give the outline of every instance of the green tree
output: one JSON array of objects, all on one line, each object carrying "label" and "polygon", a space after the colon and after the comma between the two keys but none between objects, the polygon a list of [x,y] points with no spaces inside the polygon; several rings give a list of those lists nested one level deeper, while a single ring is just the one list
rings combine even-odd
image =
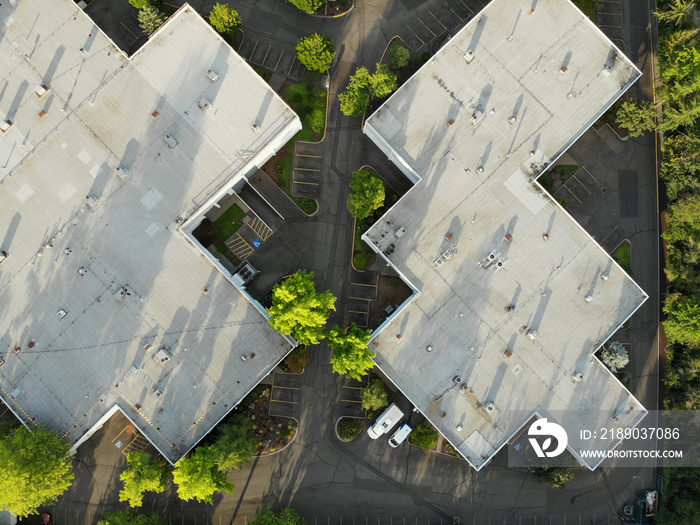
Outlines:
[{"label": "green tree", "polygon": [[161,493],[165,490],[170,474],[170,469],[167,465],[162,465],[160,461],[152,460],[148,454],[143,452],[133,451],[128,454],[127,459],[128,468],[120,475],[120,480],[124,482],[124,487],[120,492],[119,497],[120,501],[128,501],[131,507],[138,507],[142,506],[143,494],[146,491],[152,491],[157,493]]},{"label": "green tree", "polygon": [[363,389],[362,394],[362,407],[370,411],[380,409],[388,404],[388,397],[382,380],[378,378],[374,378],[370,383],[367,388]]},{"label": "green tree", "polygon": [[368,344],[371,337],[371,332],[357,327],[353,322],[346,333],[337,325],[330,330],[327,335],[327,345],[334,350],[330,360],[334,373],[344,374],[359,381],[374,365],[372,359],[377,355],[368,348]]},{"label": "green tree", "polygon": [[124,510],[109,512],[104,512],[103,519],[98,521],[96,525],[166,525],[167,521],[157,514],[146,515],[142,514],[138,514],[132,509]]},{"label": "green tree", "polygon": [[71,445],[58,434],[44,428],[37,428],[31,431],[22,426],[0,436],[0,509],[5,509],[20,517],[38,513],[39,507],[53,503],[61,494],[71,486],[74,477],[71,458],[67,456]]},{"label": "green tree", "polygon": [[162,4],[162,0],[129,0],[130,4],[138,9],[141,9],[147,6],[152,6],[158,8]]},{"label": "green tree", "polygon": [[226,4],[217,3],[210,12],[209,21],[213,28],[222,36],[232,38],[237,34],[242,24],[242,19],[237,10]]},{"label": "green tree", "polygon": [[673,201],[677,199],[683,194],[689,192],[696,192],[700,187],[700,137],[693,135],[681,134],[677,135],[668,135],[664,137],[663,146],[663,160],[660,173],[666,182],[666,191],[669,199]]},{"label": "green tree", "polygon": [[335,310],[335,297],[328,291],[319,294],[313,281],[314,273],[300,270],[293,275],[275,286],[272,291],[272,306],[267,310],[270,317],[270,325],[280,334],[291,335],[302,345],[317,344],[324,336],[322,330],[328,319],[331,310]]},{"label": "green tree", "polygon": [[300,62],[311,72],[323,73],[329,69],[335,56],[335,50],[332,41],[327,36],[317,33],[312,33],[300,39],[296,46],[297,56]]},{"label": "green tree", "polygon": [[666,274],[668,279],[677,290],[695,293],[700,287],[700,195],[689,195],[670,206],[667,216],[667,231],[662,235],[668,242],[668,259],[666,267]]},{"label": "green tree", "polygon": [[217,491],[232,493],[235,488],[234,484],[227,481],[225,473],[220,470],[217,464],[217,458],[214,451],[211,447],[198,447],[191,457],[182,459],[176,463],[174,473],[174,482],[178,487],[178,494],[181,499],[186,500],[196,499],[200,502],[213,504],[213,494]]},{"label": "green tree", "polygon": [[390,51],[390,63],[392,69],[399,69],[405,66],[409,63],[410,59],[410,53],[408,49],[400,42],[396,42],[391,46]]},{"label": "green tree", "polygon": [[567,483],[573,479],[574,475],[570,467],[548,467],[530,467],[530,471],[533,475],[533,479],[539,484],[548,484],[553,487],[556,488],[564,489]]},{"label": "green tree", "polygon": [[682,344],[695,349],[700,348],[700,298],[696,296],[689,297],[678,294],[674,294],[667,297],[664,309],[668,319],[663,323],[665,332],[669,342]]},{"label": "green tree", "polygon": [[308,14],[314,14],[325,6],[328,0],[290,0],[290,2],[298,8]]},{"label": "green tree", "polygon": [[378,64],[374,74],[370,74],[368,69],[364,67],[358,68],[355,74],[350,77],[350,81],[346,90],[338,95],[341,110],[345,115],[352,116],[359,116],[368,108],[371,101],[377,98],[384,98],[397,88],[397,79],[396,74],[392,72],[387,65]]},{"label": "green tree", "polygon": [[433,450],[436,446],[438,438],[438,432],[430,425],[422,423],[414,429],[410,436],[411,443],[422,448],[426,451]]},{"label": "green tree", "polygon": [[655,119],[656,115],[656,110],[654,104],[650,102],[643,102],[636,100],[632,100],[622,103],[615,116],[615,121],[619,126],[628,130],[631,137],[641,136],[645,131],[653,131],[656,127]]},{"label": "green tree", "polygon": [[679,26],[687,25],[692,18],[693,12],[695,8],[696,0],[671,0],[664,10],[655,12],[659,22],[670,25]]},{"label": "green tree", "polygon": [[279,514],[275,514],[271,506],[267,506],[259,511],[255,520],[250,523],[250,525],[306,525],[306,521],[302,518],[291,508],[282,509]]},{"label": "green tree", "polygon": [[348,198],[347,205],[349,211],[353,217],[359,220],[369,216],[384,204],[385,196],[385,187],[383,181],[373,172],[358,171],[353,173],[350,185],[351,192]]},{"label": "green tree", "polygon": [[144,33],[149,36],[154,32],[165,22],[166,18],[164,14],[157,9],[159,8],[147,5],[139,10],[138,19],[139,25]]},{"label": "green tree", "polygon": [[252,425],[249,419],[241,414],[237,414],[231,418],[231,422],[218,427],[218,436],[216,442],[211,446],[216,463],[219,469],[224,472],[235,469],[240,469],[251,460],[256,451],[257,445],[257,439],[253,431]]},{"label": "green tree", "polygon": [[606,366],[614,373],[623,368],[629,363],[629,357],[626,349],[620,342],[608,342],[603,347],[601,353],[601,359]]}]

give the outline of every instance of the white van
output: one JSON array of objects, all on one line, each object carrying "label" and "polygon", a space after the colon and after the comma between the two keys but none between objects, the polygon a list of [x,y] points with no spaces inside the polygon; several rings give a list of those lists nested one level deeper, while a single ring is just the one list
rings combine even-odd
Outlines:
[{"label": "white van", "polygon": [[388,440],[389,445],[393,448],[397,447],[406,440],[406,439],[413,429],[408,423],[403,423],[394,433]]},{"label": "white van", "polygon": [[369,426],[367,432],[371,439],[376,439],[380,436],[389,432],[404,415],[404,414],[399,407],[392,403],[389,407],[388,406],[376,420],[373,425]]}]

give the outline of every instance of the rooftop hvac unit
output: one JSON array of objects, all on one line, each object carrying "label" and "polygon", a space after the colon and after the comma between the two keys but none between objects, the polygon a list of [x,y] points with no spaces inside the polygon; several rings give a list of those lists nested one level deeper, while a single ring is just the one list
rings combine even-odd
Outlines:
[{"label": "rooftop hvac unit", "polygon": [[177,139],[173,136],[170,134],[166,134],[168,135],[165,135],[164,139],[169,148],[175,148],[179,143]]},{"label": "rooftop hvac unit", "polygon": [[160,399],[163,395],[163,389],[160,387],[156,387],[153,392],[151,397],[157,400]]},{"label": "rooftop hvac unit", "polygon": [[484,410],[488,413],[490,413],[494,412],[495,408],[495,407],[492,402],[488,402],[483,406]]},{"label": "rooftop hvac unit", "polygon": [[171,356],[167,348],[165,347],[161,347],[161,349],[153,356],[153,360],[158,363],[164,363],[168,362],[171,358]]},{"label": "rooftop hvac unit", "polygon": [[258,123],[253,123],[252,126],[252,130],[256,133],[258,133],[260,131],[260,127]]},{"label": "rooftop hvac unit", "polygon": [[18,397],[22,392],[23,391],[19,388],[16,388],[9,394],[10,398],[14,399]]},{"label": "rooftop hvac unit", "polygon": [[2,250],[1,252],[0,250],[0,263],[4,261],[6,259],[10,257],[10,255],[6,250]]},{"label": "rooftop hvac unit", "polygon": [[130,296],[131,294],[127,287],[121,287],[115,292],[114,296],[118,301],[122,301],[126,296]]},{"label": "rooftop hvac unit", "polygon": [[206,98],[202,97],[203,98],[200,98],[198,102],[198,106],[203,110],[207,110],[211,108],[211,104]]},{"label": "rooftop hvac unit", "polygon": [[472,50],[469,50],[465,53],[464,58],[467,64],[469,64],[473,61],[474,57],[474,54]]},{"label": "rooftop hvac unit", "polygon": [[478,109],[476,109],[473,114],[472,117],[472,121],[475,125],[477,123],[484,118],[485,114],[482,110]]},{"label": "rooftop hvac unit", "polygon": [[9,130],[13,123],[12,121],[8,119],[0,123],[0,131],[4,133]]},{"label": "rooftop hvac unit", "polygon": [[35,86],[34,90],[37,96],[40,98],[50,90],[50,88],[46,85],[39,85]]},{"label": "rooftop hvac unit", "polygon": [[97,197],[91,194],[90,194],[85,197],[85,201],[88,206],[92,207],[97,203],[98,199]]},{"label": "rooftop hvac unit", "polygon": [[125,178],[129,171],[127,168],[119,167],[118,166],[115,170],[115,174],[122,179]]},{"label": "rooftop hvac unit", "polygon": [[208,78],[213,82],[215,82],[219,77],[217,73],[213,70],[212,69],[208,69],[206,73]]},{"label": "rooftop hvac unit", "polygon": [[532,329],[531,329],[527,332],[527,336],[532,340],[535,340],[539,335],[539,334],[536,330]]},{"label": "rooftop hvac unit", "polygon": [[401,238],[407,231],[405,227],[401,226],[394,233],[397,238]]},{"label": "rooftop hvac unit", "polygon": [[575,382],[579,382],[582,381],[584,376],[583,375],[581,372],[577,372],[579,373],[575,373],[572,377]]}]

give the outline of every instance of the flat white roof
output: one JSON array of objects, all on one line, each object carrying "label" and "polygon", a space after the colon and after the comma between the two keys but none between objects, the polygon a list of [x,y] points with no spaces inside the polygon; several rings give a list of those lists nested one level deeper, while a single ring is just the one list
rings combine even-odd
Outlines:
[{"label": "flat white roof", "polygon": [[[14,5],[4,1],[0,7],[0,117],[15,123],[0,139],[1,248],[11,255],[0,264],[0,357],[0,395],[20,418],[61,431],[74,443],[117,404],[171,462],[180,458],[241,400],[291,349],[290,341],[274,332],[261,314],[178,228],[181,222],[260,165],[302,127],[297,116],[251,68],[186,4],[129,60],[71,0],[23,0]],[[163,363],[152,358],[164,346],[171,359]],[[172,149],[164,138],[168,134],[178,142]],[[242,362],[241,354],[256,355]]]},{"label": "flat white roof", "polygon": [[578,428],[625,427],[636,425],[647,411],[593,355],[648,296],[570,216],[533,180],[578,138],[642,74],[569,0],[539,0],[531,14],[532,0],[494,0],[365,122],[365,131],[410,178],[420,181],[364,235],[419,293],[373,340],[377,364],[475,468],[480,468],[536,413],[544,417],[554,411],[569,410],[568,421],[557,421],[569,429],[570,450],[587,448],[576,440]]}]

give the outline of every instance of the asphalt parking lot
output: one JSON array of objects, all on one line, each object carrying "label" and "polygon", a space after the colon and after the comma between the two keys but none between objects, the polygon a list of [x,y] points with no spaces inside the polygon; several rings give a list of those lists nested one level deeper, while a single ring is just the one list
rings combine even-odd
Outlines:
[{"label": "asphalt parking lot", "polygon": [[454,34],[488,3],[477,0],[445,0],[442,5],[429,5],[416,10],[415,17],[400,30],[399,34],[408,47],[415,53],[438,37],[446,33]]}]

